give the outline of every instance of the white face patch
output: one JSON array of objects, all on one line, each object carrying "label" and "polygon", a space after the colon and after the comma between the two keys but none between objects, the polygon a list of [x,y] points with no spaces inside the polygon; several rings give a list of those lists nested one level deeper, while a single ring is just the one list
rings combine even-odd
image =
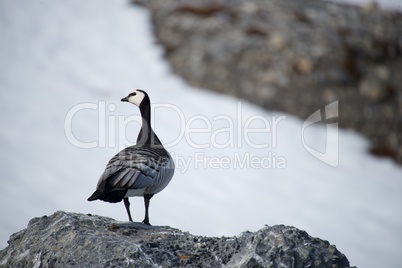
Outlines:
[{"label": "white face patch", "polygon": [[146,95],[142,92],[140,91],[136,91],[135,90],[136,94],[135,96],[130,96],[128,99],[129,102],[134,104],[139,107],[145,96]]}]

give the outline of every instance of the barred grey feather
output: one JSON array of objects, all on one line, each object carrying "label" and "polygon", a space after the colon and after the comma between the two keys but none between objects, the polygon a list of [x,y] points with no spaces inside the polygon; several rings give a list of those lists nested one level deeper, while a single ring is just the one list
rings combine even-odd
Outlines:
[{"label": "barred grey feather", "polygon": [[103,191],[111,191],[137,189],[144,189],[144,193],[154,194],[163,190],[170,181],[174,172],[174,164],[172,159],[168,152],[162,148],[146,148],[135,146],[128,147],[117,154],[109,161],[105,170],[99,179],[98,186],[103,186]]}]

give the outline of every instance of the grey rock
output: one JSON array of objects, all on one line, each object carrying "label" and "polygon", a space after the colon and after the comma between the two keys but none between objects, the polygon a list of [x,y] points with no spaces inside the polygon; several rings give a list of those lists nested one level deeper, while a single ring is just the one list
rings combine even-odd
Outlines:
[{"label": "grey rock", "polygon": [[0,267],[178,267],[322,267],[348,267],[349,263],[346,257],[327,241],[311,237],[305,232],[293,227],[280,225],[276,226],[266,226],[254,233],[250,232],[245,232],[236,237],[211,237],[197,236],[166,226],[147,226],[141,223],[119,222],[109,218],[75,213],[68,213],[59,211],[50,216],[32,219],[25,229],[10,236],[9,246],[0,252]]},{"label": "grey rock", "polygon": [[389,87],[387,87],[386,83],[384,83],[378,80],[374,79],[367,78],[359,83],[359,87],[358,87],[361,94],[365,96],[370,100],[374,102],[377,102],[386,99],[392,92]]},{"label": "grey rock", "polygon": [[133,0],[134,3],[140,3],[151,11],[155,34],[159,43],[165,47],[166,57],[170,63],[173,71],[183,77],[191,85],[231,95],[248,100],[267,109],[283,111],[305,119],[320,108],[339,99],[339,126],[355,129],[370,139],[374,147],[386,152],[401,164],[402,161],[402,14],[396,11],[384,11],[375,4],[367,4],[360,6],[332,3],[328,1],[311,0],[307,1],[291,0],[286,1],[278,0],[191,0],[151,0],[145,1]]}]

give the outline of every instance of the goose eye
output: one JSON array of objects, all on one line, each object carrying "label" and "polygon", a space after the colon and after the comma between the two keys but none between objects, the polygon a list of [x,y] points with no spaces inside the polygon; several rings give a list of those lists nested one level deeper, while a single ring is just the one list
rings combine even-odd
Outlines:
[{"label": "goose eye", "polygon": [[131,94],[130,92],[129,97],[134,96],[137,94],[134,92],[132,93]]}]

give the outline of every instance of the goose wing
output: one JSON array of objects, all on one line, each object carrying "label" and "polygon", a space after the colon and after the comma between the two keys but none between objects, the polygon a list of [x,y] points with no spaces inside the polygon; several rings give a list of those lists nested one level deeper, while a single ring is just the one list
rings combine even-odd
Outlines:
[{"label": "goose wing", "polygon": [[138,147],[136,146],[131,146],[121,151],[112,158],[107,165],[105,170],[99,179],[96,191],[87,199],[90,201],[98,199],[110,202],[118,202],[122,200],[128,190],[144,189],[149,187],[153,188],[158,187],[158,179],[163,172],[160,170],[165,170],[171,161],[169,154],[163,149]]},{"label": "goose wing", "polygon": [[101,189],[108,186],[109,190],[120,190],[139,189],[149,187],[153,185],[154,179],[159,173],[165,162],[165,157],[158,152],[158,150],[152,150],[134,147],[128,147],[120,152],[111,159],[99,180],[97,188],[101,191],[107,189]]},{"label": "goose wing", "polygon": [[159,171],[155,163],[157,160],[139,151],[128,153],[124,151],[121,152],[111,159],[106,168],[99,181],[100,185],[104,180],[110,186],[116,190],[125,189],[138,189],[152,186],[154,181],[153,179]]}]

